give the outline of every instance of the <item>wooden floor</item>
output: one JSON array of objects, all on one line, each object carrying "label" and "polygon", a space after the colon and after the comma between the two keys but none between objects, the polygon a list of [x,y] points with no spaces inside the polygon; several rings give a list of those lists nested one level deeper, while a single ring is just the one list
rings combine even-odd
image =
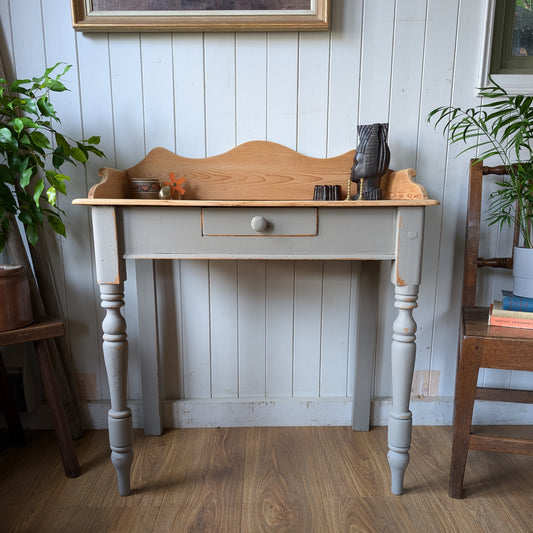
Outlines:
[{"label": "wooden floor", "polygon": [[144,437],[140,431],[135,432],[135,460],[132,475],[133,493],[127,497],[118,496],[114,471],[109,460],[107,432],[91,431],[76,443],[83,475],[71,480],[64,476],[52,432],[29,432],[29,442],[24,448],[7,448],[0,452],[0,532],[38,532],[186,532],[190,531],[251,533],[276,531],[309,533],[348,532],[533,532],[533,457],[470,452],[466,476],[466,499],[454,501],[447,496],[447,489],[451,430],[447,427],[413,427],[414,443],[403,496],[392,496],[389,491],[389,473],[386,458],[386,428],[377,428],[367,433],[356,433],[345,427],[314,427],[310,428],[254,428],[169,430],[161,437]]}]

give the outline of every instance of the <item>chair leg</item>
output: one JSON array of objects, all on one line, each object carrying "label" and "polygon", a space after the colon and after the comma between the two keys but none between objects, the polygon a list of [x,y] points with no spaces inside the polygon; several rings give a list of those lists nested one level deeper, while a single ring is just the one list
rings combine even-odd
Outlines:
[{"label": "chair leg", "polygon": [[10,391],[8,378],[2,357],[0,356],[0,406],[4,413],[5,418],[8,431],[8,435],[9,443],[15,445],[23,445],[25,442],[25,437],[16,408],[15,402]]},{"label": "chair leg", "polygon": [[453,436],[449,488],[449,495],[453,498],[462,498],[463,481],[470,439],[472,416],[475,398],[479,368],[479,364],[476,354],[476,347],[471,348],[463,343],[461,355],[457,371],[453,428]]},{"label": "chair leg", "polygon": [[43,386],[45,394],[51,413],[62,458],[65,474],[70,478],[78,477],[81,473],[69,427],[67,421],[66,413],[60,396],[47,345],[45,340],[41,340],[34,343],[38,358],[43,382]]}]

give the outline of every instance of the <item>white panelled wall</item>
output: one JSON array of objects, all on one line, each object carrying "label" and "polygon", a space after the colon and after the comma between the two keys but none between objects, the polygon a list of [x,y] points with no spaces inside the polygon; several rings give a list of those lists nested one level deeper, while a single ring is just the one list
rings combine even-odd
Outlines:
[{"label": "white panelled wall", "polygon": [[[457,343],[468,160],[425,120],[430,110],[444,104],[473,106],[482,47],[484,0],[332,0],[332,22],[330,32],[231,33],[223,34],[118,33],[82,34],[72,30],[69,0],[0,0],[1,48],[6,70],[19,78],[35,76],[58,61],[74,65],[66,79],[71,91],[53,97],[66,133],[76,138],[100,134],[107,161],[91,161],[87,168],[75,170],[68,197],[83,197],[96,181],[99,166],[127,168],[140,160],[157,145],[191,158],[216,155],[248,140],[267,139],[316,157],[336,156],[356,147],[356,124],[390,122],[391,169],[415,167],[419,180],[442,205],[427,209],[423,278],[416,318],[419,326],[412,408],[415,424],[451,423]],[[300,424],[350,424],[354,355],[353,327],[360,265],[351,262],[161,261],[155,264],[165,426]],[[80,398],[89,428],[106,427],[108,390],[100,343],[101,312],[94,271],[89,209],[64,202],[68,240],[50,239],[55,274],[64,312]],[[374,366],[372,424],[386,424],[391,393],[390,346],[394,310],[388,263],[380,270],[379,315]],[[130,343],[129,394],[136,424],[142,424],[140,363],[135,341],[138,330],[134,262],[130,262],[126,296]],[[489,411],[500,422],[533,422],[533,412],[521,408],[488,406],[475,415],[480,422]],[[481,377],[489,384],[533,386],[531,375],[493,371]],[[508,277],[485,277],[481,297],[486,303],[512,283]],[[492,250],[501,244],[497,234],[489,234],[485,245]],[[161,227],[159,231],[179,234],[180,228]]]}]

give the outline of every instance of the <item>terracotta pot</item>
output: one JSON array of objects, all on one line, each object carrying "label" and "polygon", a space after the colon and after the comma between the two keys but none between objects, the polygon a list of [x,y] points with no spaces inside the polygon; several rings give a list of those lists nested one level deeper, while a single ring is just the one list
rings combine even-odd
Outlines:
[{"label": "terracotta pot", "polygon": [[29,286],[24,267],[17,265],[0,265],[0,331],[5,331],[22,327],[32,322],[33,318]]}]

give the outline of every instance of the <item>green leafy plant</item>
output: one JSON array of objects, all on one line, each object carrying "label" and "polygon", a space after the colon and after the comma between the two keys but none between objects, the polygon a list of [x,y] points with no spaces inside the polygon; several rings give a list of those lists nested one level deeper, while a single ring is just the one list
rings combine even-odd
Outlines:
[{"label": "green leafy plant", "polygon": [[57,234],[67,236],[62,217],[64,213],[57,205],[57,193],[67,195],[66,183],[71,178],[61,170],[65,162],[74,165],[86,163],[91,153],[99,157],[105,156],[96,146],[100,141],[99,137],[91,137],[86,140],[76,141],[60,133],[56,128],[60,121],[50,99],[50,92],[62,92],[68,90],[61,80],[71,66],[59,63],[45,71],[41,77],[17,80],[9,83],[4,79],[0,80],[0,251],[4,248],[7,234],[15,216],[23,223],[28,242],[33,245],[38,241],[38,228],[46,220]]},{"label": "green leafy plant", "polygon": [[428,116],[428,122],[435,120],[435,127],[442,125],[445,133],[449,134],[450,144],[463,143],[468,146],[460,153],[476,149],[478,160],[497,157],[506,168],[509,176],[497,182],[498,187],[489,197],[487,222],[502,227],[516,222],[523,240],[524,247],[533,248],[533,233],[532,229],[533,209],[533,97],[521,95],[510,95],[490,77],[490,86],[480,89],[481,104],[476,107],[464,110],[458,107],[444,106],[433,110]]}]

